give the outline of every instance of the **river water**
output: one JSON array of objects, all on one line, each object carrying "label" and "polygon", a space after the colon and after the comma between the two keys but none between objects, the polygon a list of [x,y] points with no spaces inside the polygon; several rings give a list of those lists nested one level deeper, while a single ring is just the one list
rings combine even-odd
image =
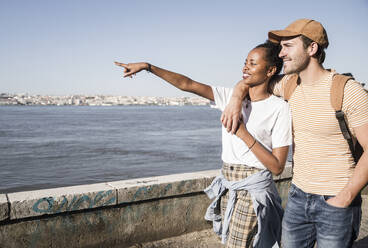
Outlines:
[{"label": "river water", "polygon": [[219,169],[221,165],[221,133],[220,112],[207,106],[65,106],[0,106],[0,192],[4,193],[20,191],[112,181],[144,177],[213,169]]}]

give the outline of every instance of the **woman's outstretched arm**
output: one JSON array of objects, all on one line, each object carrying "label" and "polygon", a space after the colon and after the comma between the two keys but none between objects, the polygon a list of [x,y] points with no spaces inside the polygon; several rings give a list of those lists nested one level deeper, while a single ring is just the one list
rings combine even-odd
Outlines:
[{"label": "woman's outstretched arm", "polygon": [[195,81],[183,75],[163,69],[145,62],[124,64],[124,63],[115,62],[116,65],[124,68],[124,77],[131,77],[142,70],[146,70],[150,72],[163,79],[177,88],[184,91],[190,92],[208,99],[210,100],[214,100],[214,97],[212,89],[209,85],[203,84]]}]

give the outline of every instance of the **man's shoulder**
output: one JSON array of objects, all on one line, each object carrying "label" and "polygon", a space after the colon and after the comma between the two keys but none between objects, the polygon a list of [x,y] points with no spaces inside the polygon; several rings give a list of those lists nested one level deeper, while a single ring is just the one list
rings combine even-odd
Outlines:
[{"label": "man's shoulder", "polygon": [[363,87],[363,85],[359,82],[352,78],[353,79],[349,79],[346,83],[345,90],[349,90],[353,89],[358,90],[362,90],[366,92],[366,91]]},{"label": "man's shoulder", "polygon": [[286,83],[291,77],[292,73],[291,75],[287,74],[280,74],[273,77],[271,82],[270,83],[270,87],[274,93],[275,95],[280,96],[284,96],[284,91]]},{"label": "man's shoulder", "polygon": [[347,81],[344,89],[344,100],[352,100],[352,102],[360,103],[361,99],[362,100],[368,101],[368,94],[367,90],[364,89],[363,85],[359,82],[353,79],[351,79]]}]

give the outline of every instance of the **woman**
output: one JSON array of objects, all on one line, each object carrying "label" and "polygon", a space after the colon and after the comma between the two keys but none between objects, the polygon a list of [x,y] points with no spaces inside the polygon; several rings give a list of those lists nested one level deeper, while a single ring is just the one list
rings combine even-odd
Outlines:
[{"label": "woman", "polygon": [[[229,247],[250,247],[254,240],[254,245],[258,247],[270,247],[274,244],[278,245],[280,237],[282,211],[279,198],[270,172],[277,175],[283,171],[288,152],[288,148],[291,143],[291,125],[289,108],[287,103],[273,95],[269,85],[271,78],[278,74],[282,67],[282,61],[278,56],[280,46],[267,41],[249,52],[243,68],[243,79],[240,81],[249,87],[249,98],[243,102],[242,120],[235,135],[229,134],[223,126],[222,131],[222,158],[223,162],[222,175],[216,179],[206,191],[208,195],[216,198],[207,211],[206,219],[214,221],[215,232],[222,235],[222,241]],[[232,94],[232,88],[213,87],[195,81],[183,75],[168,71],[147,63],[136,63],[126,64],[115,62],[119,66],[124,67],[124,77],[130,77],[143,70],[147,70],[181,90],[190,92],[211,100],[211,105],[223,111]],[[224,228],[216,227],[218,218],[217,209],[221,198],[221,212]],[[263,205],[273,206],[273,208],[262,208]],[[266,212],[278,216],[267,216]],[[270,224],[268,220],[277,220]]]}]

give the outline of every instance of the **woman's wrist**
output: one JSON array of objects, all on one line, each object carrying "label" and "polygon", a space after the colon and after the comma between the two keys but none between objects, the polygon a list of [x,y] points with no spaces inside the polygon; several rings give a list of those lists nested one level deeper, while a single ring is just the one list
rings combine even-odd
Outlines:
[{"label": "woman's wrist", "polygon": [[146,63],[146,67],[145,68],[147,72],[152,72],[151,64],[150,63]]},{"label": "woman's wrist", "polygon": [[238,129],[236,133],[234,134],[244,141],[249,148],[250,149],[255,145],[256,141],[256,139],[249,133],[247,129],[246,129],[244,124],[240,124]]},{"label": "woman's wrist", "polygon": [[249,150],[251,150],[256,143],[257,141],[254,137],[254,139],[253,143],[249,146]]}]

